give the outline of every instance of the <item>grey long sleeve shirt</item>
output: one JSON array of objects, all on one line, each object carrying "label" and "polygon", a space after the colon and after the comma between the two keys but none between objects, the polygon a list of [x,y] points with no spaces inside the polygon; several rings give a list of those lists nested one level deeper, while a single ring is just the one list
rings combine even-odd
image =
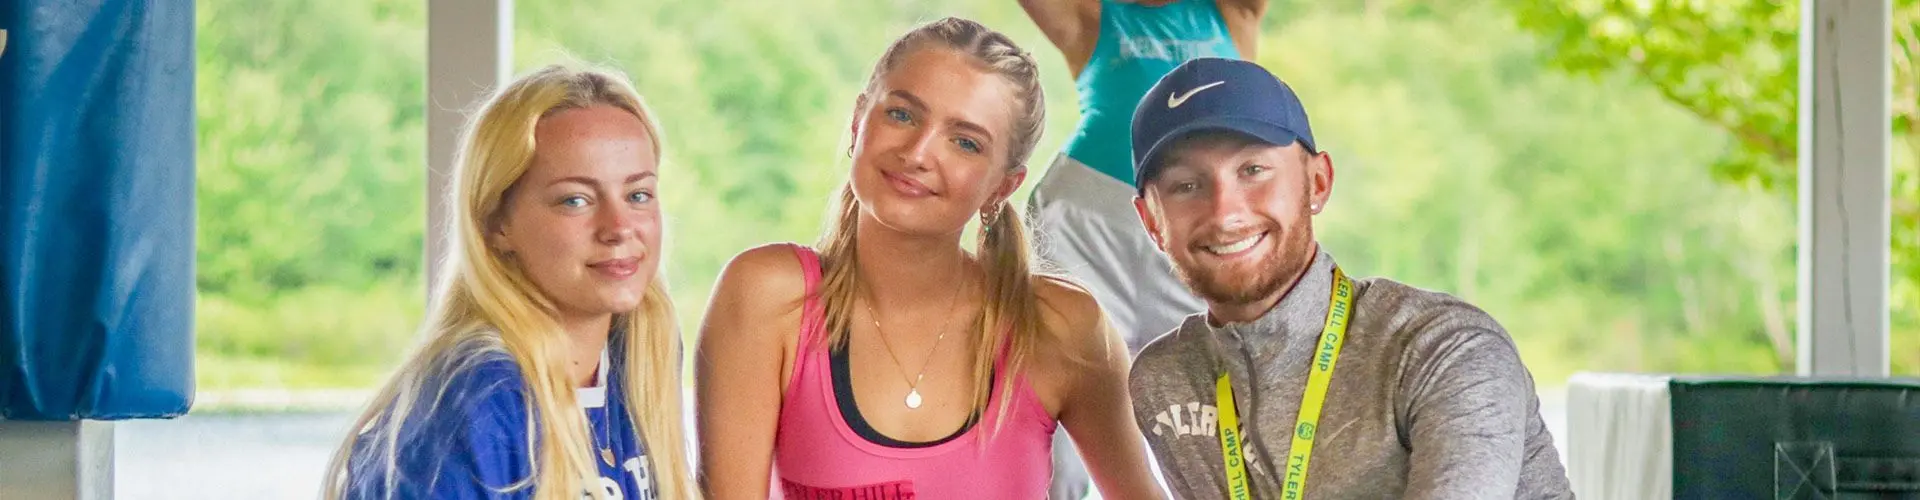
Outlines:
[{"label": "grey long sleeve shirt", "polygon": [[[1303,498],[1571,498],[1568,481],[1541,416],[1533,382],[1507,332],[1482,310],[1446,294],[1422,290],[1385,279],[1369,278],[1355,281],[1354,313],[1324,401]],[[1254,322],[1212,327],[1204,313],[1188,317],[1181,327],[1147,345],[1134,361],[1130,383],[1136,418],[1176,498],[1200,499],[1228,498],[1217,425],[1216,370],[1224,365],[1229,372],[1242,424],[1254,498],[1278,499],[1311,357],[1330,307],[1334,260],[1322,251],[1296,285],[1276,307]]]}]

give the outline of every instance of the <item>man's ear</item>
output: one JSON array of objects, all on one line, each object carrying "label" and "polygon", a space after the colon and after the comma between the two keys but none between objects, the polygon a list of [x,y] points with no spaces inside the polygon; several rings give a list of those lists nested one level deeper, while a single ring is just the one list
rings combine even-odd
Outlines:
[{"label": "man's ear", "polygon": [[1331,153],[1321,152],[1310,156],[1308,164],[1311,190],[1310,195],[1310,206],[1317,207],[1312,211],[1316,214],[1320,210],[1325,208],[1330,198],[1335,176]]},{"label": "man's ear", "polygon": [[1133,199],[1133,204],[1137,214],[1147,232],[1157,248],[1166,253],[1166,247],[1160,233],[1160,223],[1152,206],[1152,202],[1143,194]]}]

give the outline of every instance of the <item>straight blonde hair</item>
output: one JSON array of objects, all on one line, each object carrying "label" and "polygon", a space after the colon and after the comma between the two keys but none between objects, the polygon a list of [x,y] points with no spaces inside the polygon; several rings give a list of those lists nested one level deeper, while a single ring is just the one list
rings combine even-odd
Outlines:
[{"label": "straight blonde hair", "polygon": [[[514,360],[525,387],[527,439],[523,444],[532,475],[505,488],[510,492],[533,487],[535,498],[575,500],[591,489],[595,498],[602,497],[587,421],[564,369],[568,347],[551,299],[538,291],[522,271],[485,243],[485,235],[496,227],[514,185],[529,168],[537,148],[533,133],[539,121],[562,110],[611,105],[639,118],[656,153],[662,151],[660,129],[638,94],[623,76],[610,70],[551,65],[521,77],[492,94],[466,128],[454,173],[456,182],[447,240],[450,250],[422,332],[425,340],[379,391],[332,458],[325,480],[325,498],[338,498],[378,478],[390,498],[399,481],[402,425],[418,425],[463,395],[448,394],[449,380],[493,354],[504,354]],[[637,309],[615,315],[608,347],[621,378],[628,416],[646,445],[653,480],[662,498],[697,498],[699,492],[692,486],[682,411],[679,338],[672,306],[661,273],[656,272]]]}]

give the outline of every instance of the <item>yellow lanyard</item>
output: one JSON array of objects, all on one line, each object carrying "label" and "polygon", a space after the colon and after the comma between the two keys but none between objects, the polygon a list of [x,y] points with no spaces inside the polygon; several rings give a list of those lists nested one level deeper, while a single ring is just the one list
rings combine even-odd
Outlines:
[{"label": "yellow lanyard", "polygon": [[[1351,312],[1353,283],[1339,268],[1335,266],[1332,300],[1323,332],[1311,363],[1309,376],[1298,414],[1287,464],[1283,498],[1290,500],[1300,499],[1305,484],[1316,428],[1332,373],[1342,348]],[[1249,477],[1245,467],[1243,445],[1234,396],[1227,371],[1222,369],[1216,384],[1219,430],[1227,478],[1229,497],[1235,500],[1250,499]]]}]

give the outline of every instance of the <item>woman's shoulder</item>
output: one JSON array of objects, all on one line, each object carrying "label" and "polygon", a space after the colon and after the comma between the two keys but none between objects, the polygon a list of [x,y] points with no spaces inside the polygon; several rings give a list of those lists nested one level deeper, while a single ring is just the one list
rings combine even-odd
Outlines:
[{"label": "woman's shoulder", "polygon": [[527,386],[512,355],[496,348],[474,349],[476,345],[499,345],[495,342],[467,340],[428,359],[396,396],[387,414],[357,439],[350,463],[349,497],[380,496],[385,491],[401,497],[434,496],[450,492],[473,492],[482,487],[504,487],[526,476],[530,470],[523,452],[529,434]]},{"label": "woman's shoulder", "polygon": [[1033,293],[1037,296],[1039,320],[1048,345],[1056,346],[1052,351],[1060,361],[1073,361],[1067,365],[1079,365],[1091,360],[1106,358],[1112,345],[1117,339],[1106,322],[1105,313],[1088,289],[1066,278],[1049,275],[1036,275]]},{"label": "woman's shoulder", "polygon": [[734,292],[762,299],[796,298],[805,293],[807,270],[802,259],[814,259],[817,268],[818,256],[811,248],[791,243],[770,243],[748,249],[738,254],[727,263],[720,277],[720,286]]},{"label": "woman's shoulder", "polygon": [[1035,346],[1032,369],[1029,373],[1036,395],[1051,415],[1058,416],[1075,392],[1102,374],[1112,373],[1111,367],[1126,363],[1125,346],[1107,324],[1102,310],[1089,291],[1069,280],[1052,276],[1038,276],[1035,280],[1034,292],[1037,298],[1041,327],[1040,338]]},{"label": "woman's shoulder", "polygon": [[817,274],[817,254],[807,247],[789,243],[773,243],[748,249],[733,257],[726,265],[716,283],[709,309],[714,312],[725,312],[743,318],[767,319],[796,312],[808,293],[809,267],[806,263],[809,259],[815,263],[812,267]]},{"label": "woman's shoulder", "polygon": [[1041,323],[1055,335],[1066,341],[1098,332],[1104,320],[1104,313],[1091,293],[1086,288],[1064,277],[1042,274],[1035,276],[1033,289],[1037,299]]},{"label": "woman's shoulder", "polygon": [[492,349],[469,350],[459,349],[444,353],[439,360],[435,360],[433,373],[427,376],[419,395],[417,403],[441,410],[436,412],[460,420],[482,417],[512,416],[525,413],[527,385],[518,362],[504,350]]}]

